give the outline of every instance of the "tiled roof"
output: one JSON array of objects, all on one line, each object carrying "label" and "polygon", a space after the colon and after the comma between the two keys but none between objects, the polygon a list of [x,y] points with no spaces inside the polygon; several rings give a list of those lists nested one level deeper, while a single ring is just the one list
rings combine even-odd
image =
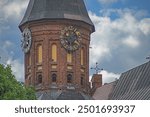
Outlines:
[{"label": "tiled roof", "polygon": [[94,26],[91,20],[88,15],[85,5],[83,0],[30,0],[29,4],[24,17],[22,21],[21,22],[19,27],[20,27],[24,24],[28,22],[34,21],[45,20],[58,20],[56,19],[62,20],[66,19],[73,20],[81,21],[86,23],[92,26],[92,28],[94,33],[95,29]]},{"label": "tiled roof", "polygon": [[112,92],[116,83],[116,82],[117,81],[106,84],[101,87],[97,88],[93,95],[93,99],[98,100],[108,100],[109,99]]},{"label": "tiled roof", "polygon": [[116,99],[120,100],[121,99],[126,100],[130,99],[128,100],[146,100],[150,99],[150,62],[148,62],[144,64],[130,70],[122,74],[112,94],[111,100],[112,99]]}]

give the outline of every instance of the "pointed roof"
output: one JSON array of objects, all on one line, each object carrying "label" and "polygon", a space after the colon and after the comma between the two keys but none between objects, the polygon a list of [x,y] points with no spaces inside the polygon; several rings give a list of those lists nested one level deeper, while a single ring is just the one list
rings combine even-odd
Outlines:
[{"label": "pointed roof", "polygon": [[95,30],[94,26],[88,14],[83,0],[30,0],[29,4],[24,17],[19,26],[20,27],[24,24],[28,22],[34,21],[45,20],[65,20],[63,19],[81,21],[86,23],[92,26],[92,32],[96,31]]}]

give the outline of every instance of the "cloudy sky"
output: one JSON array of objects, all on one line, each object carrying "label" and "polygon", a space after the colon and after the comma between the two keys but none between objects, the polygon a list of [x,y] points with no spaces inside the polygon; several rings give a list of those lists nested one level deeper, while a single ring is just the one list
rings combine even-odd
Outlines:
[{"label": "cloudy sky", "polygon": [[[144,58],[150,55],[150,9],[149,4],[150,6],[150,0],[85,0],[86,5],[90,16],[94,24],[95,24],[96,32],[91,35],[90,63],[90,67],[94,67],[96,62],[100,63],[99,64],[99,68],[105,69],[101,73],[103,74],[103,78],[104,82],[108,82],[112,81],[120,76],[120,74],[134,67],[149,61]],[[23,53],[21,50],[20,44],[21,34],[18,26],[23,16],[27,6],[29,0],[0,0],[0,49],[0,63],[7,64],[11,64],[13,72],[16,76],[17,80],[24,81],[23,57]],[[96,72],[94,70],[90,70],[90,75]]]}]

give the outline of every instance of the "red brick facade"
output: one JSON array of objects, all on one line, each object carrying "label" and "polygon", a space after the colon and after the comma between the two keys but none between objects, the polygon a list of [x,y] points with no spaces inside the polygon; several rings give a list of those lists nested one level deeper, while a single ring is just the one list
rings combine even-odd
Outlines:
[{"label": "red brick facade", "polygon": [[[33,22],[23,25],[22,29],[26,28],[27,27],[31,30],[32,36],[32,45],[30,50],[31,51],[26,54],[25,55],[25,81],[26,85],[31,85],[36,86],[34,87],[40,86],[39,90],[42,89],[46,89],[50,87],[53,84],[57,85],[60,89],[68,84],[72,84],[76,86],[77,88],[87,90],[89,86],[89,53],[90,35],[92,31],[91,26],[90,26],[85,23],[77,21],[69,20],[66,21],[64,20],[57,21],[59,20],[55,21],[47,21]],[[74,52],[72,52],[73,60],[72,58],[72,63],[68,63],[67,60],[67,51],[62,46],[60,42],[60,33],[62,29],[67,26],[72,26],[76,27],[81,34],[82,41],[81,43],[81,47],[77,50]],[[41,64],[37,64],[37,54],[38,56],[37,49],[38,45],[42,45],[42,56],[43,60]],[[52,44],[56,44],[57,46],[57,62],[52,61],[52,53],[51,48],[52,50]],[[81,65],[81,48],[83,48],[84,52],[84,65]],[[69,75],[72,75],[72,78],[71,82],[67,81],[67,77],[69,77]],[[56,79],[56,83],[52,82],[52,78],[55,82]],[[29,59],[31,57],[31,63]]]},{"label": "red brick facade", "polygon": [[93,74],[91,82],[92,82],[92,88],[95,88],[96,89],[102,86],[102,74]]}]

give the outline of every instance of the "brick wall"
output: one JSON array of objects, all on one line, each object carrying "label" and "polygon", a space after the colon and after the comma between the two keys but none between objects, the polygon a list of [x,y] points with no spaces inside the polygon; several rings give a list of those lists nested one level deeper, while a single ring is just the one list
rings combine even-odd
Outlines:
[{"label": "brick wall", "polygon": [[[77,85],[81,88],[86,89],[88,88],[87,84],[89,84],[89,47],[90,41],[91,27],[85,23],[81,22],[73,21],[67,21],[63,20],[65,21],[46,21],[34,22],[26,24],[22,27],[23,29],[26,27],[30,28],[30,29],[32,33],[32,46],[30,52],[26,54],[25,55],[25,79],[26,85],[31,85],[35,86],[38,84],[37,77],[40,73],[42,75],[43,79],[41,86],[45,87],[49,87],[52,83],[51,79],[51,75],[54,73],[57,74],[57,80],[56,84],[59,86],[60,85],[66,85],[67,83],[67,76],[68,74],[72,74],[73,78],[73,84]],[[71,54],[73,54],[73,61],[71,64],[67,62],[67,52],[62,46],[60,42],[60,33],[63,28],[70,25],[74,26],[80,31],[82,39],[82,46],[80,46],[84,48],[84,64],[82,67],[80,62],[81,58],[80,54],[81,48],[80,48]],[[37,47],[40,43],[41,44],[43,48],[43,60],[42,64],[37,64]],[[57,46],[57,62],[53,62],[51,49],[52,44],[56,44]],[[84,83],[82,87],[81,85],[81,77],[85,78],[84,79]],[[29,63],[29,55],[30,53],[31,59],[31,65],[27,64]],[[72,67],[72,69],[67,69],[67,65],[68,66]]]}]

